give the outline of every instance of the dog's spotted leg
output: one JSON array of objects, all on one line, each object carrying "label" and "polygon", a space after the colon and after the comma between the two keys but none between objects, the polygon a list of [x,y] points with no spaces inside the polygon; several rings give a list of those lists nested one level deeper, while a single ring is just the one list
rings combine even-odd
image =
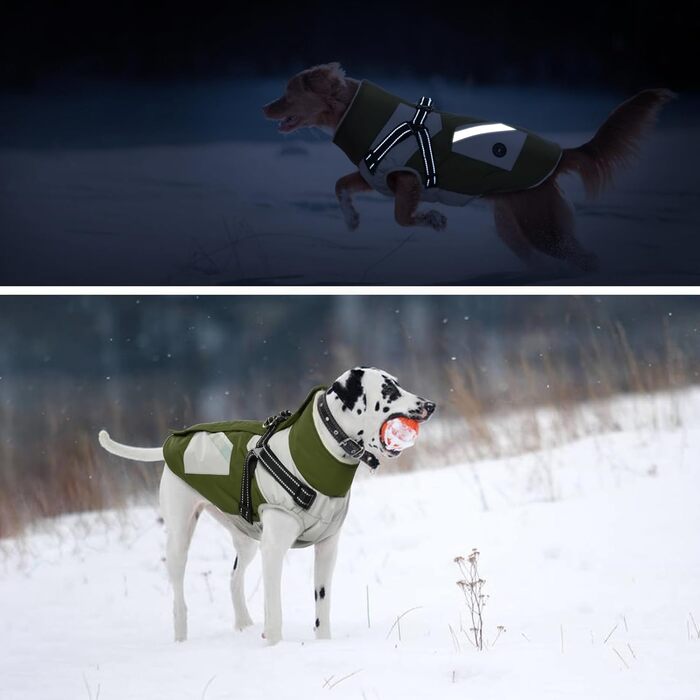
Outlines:
[{"label": "dog's spotted leg", "polygon": [[438,231],[445,230],[448,221],[445,216],[436,210],[430,210],[423,212],[417,211],[420,200],[422,188],[418,179],[413,173],[405,172],[397,172],[391,174],[388,179],[389,186],[395,193],[395,219],[400,226],[426,226]]},{"label": "dog's spotted leg", "polygon": [[316,615],[314,626],[317,639],[329,639],[331,635],[330,628],[330,598],[332,578],[336,560],[339,532],[320,542],[315,545],[314,582],[315,609]]},{"label": "dog's spotted leg", "polygon": [[286,553],[295,541],[300,531],[299,521],[292,515],[278,508],[268,507],[261,511],[262,533],[260,547],[262,558],[265,610],[264,631],[263,635],[269,645],[277,644],[281,639],[282,627],[281,592],[281,580],[283,560]]},{"label": "dog's spotted leg", "polygon": [[340,207],[342,213],[349,230],[353,231],[357,229],[359,225],[359,214],[355,208],[352,199],[352,195],[357,192],[370,191],[371,187],[362,177],[358,171],[339,178],[335,187],[335,191]]},{"label": "dog's spotted leg", "polygon": [[245,596],[245,570],[252,560],[257,550],[257,542],[234,529],[232,533],[236,557],[231,574],[231,594],[234,610],[234,625],[236,629],[241,630],[253,624],[247,608]]}]

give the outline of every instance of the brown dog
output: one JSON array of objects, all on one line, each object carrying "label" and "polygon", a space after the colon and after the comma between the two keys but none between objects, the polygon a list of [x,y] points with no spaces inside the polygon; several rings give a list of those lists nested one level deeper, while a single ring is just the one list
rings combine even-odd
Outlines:
[{"label": "brown dog", "polygon": [[[616,167],[627,165],[636,153],[643,134],[653,123],[660,107],[675,95],[667,89],[648,89],[640,92],[616,108],[598,130],[591,140],[578,148],[562,149],[558,162],[544,180],[530,188],[480,195],[493,203],[496,228],[501,239],[523,260],[531,259],[533,248],[555,257],[566,260],[583,270],[595,269],[596,256],[584,250],[574,236],[573,208],[555,181],[560,174],[570,172],[578,173],[590,198],[611,182]],[[360,88],[361,82],[348,77],[338,63],[328,63],[302,71],[289,80],[283,96],[265,106],[262,111],[267,118],[280,121],[279,131],[286,134],[302,127],[318,127],[335,132]],[[445,229],[447,219],[437,210],[417,211],[426,190],[416,173],[398,169],[387,176],[386,184],[395,197],[395,220],[402,226],[429,226],[436,230]],[[353,204],[352,194],[374,189],[359,170],[338,179],[335,189],[342,213],[349,228],[355,230],[359,223],[359,215]]]}]

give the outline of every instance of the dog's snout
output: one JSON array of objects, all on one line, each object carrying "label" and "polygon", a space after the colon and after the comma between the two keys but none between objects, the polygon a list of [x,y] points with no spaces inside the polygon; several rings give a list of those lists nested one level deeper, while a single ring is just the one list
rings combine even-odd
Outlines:
[{"label": "dog's snout", "polygon": [[423,409],[424,409],[427,415],[427,417],[431,416],[434,412],[436,408],[436,404],[434,402],[428,401],[424,401],[423,405]]}]

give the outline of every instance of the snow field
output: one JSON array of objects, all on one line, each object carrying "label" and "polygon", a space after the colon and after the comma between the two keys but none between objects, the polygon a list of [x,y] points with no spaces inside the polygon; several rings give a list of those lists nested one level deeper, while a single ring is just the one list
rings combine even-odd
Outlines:
[{"label": "snow field", "polygon": [[[361,698],[616,698],[689,700],[700,695],[700,639],[690,615],[700,622],[700,511],[696,505],[700,484],[700,423],[686,419],[678,428],[628,428],[615,433],[591,436],[543,452],[402,474],[366,476],[356,482],[341,545],[332,595],[332,641],[315,641],[311,549],[289,552],[283,580],[284,642],[267,648],[261,638],[262,600],[259,557],[250,565],[247,594],[255,626],[242,632],[234,631],[227,582],[234,555],[227,533],[207,516],[201,517],[193,542],[186,581],[190,628],[187,643],[172,643],[170,592],[163,563],[164,533],[153,508],[139,507],[122,514],[67,516],[17,543],[5,542],[0,574],[0,697],[7,700],[95,698],[112,699],[321,697]],[[495,644],[480,653],[470,646],[459,626],[469,627],[453,558],[474,548],[480,548],[480,571],[486,582],[485,639],[493,642],[498,624],[507,628]]]}]

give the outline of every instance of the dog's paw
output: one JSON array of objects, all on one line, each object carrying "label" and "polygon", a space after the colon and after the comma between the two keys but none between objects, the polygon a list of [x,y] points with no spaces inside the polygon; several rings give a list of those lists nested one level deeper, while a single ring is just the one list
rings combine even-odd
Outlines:
[{"label": "dog's paw", "polygon": [[273,646],[280,642],[282,638],[280,633],[266,632],[264,631],[261,635],[267,646]]},{"label": "dog's paw", "polygon": [[249,615],[245,615],[247,616],[242,616],[235,621],[235,630],[242,631],[247,628],[253,625],[253,621]]},{"label": "dog's paw", "polygon": [[443,214],[436,210],[429,210],[425,215],[425,223],[436,231],[440,231],[445,230],[447,223],[447,218]]},{"label": "dog's paw", "polygon": [[359,226],[359,213],[354,209],[343,209],[343,214],[345,222],[349,231],[355,231]]}]

